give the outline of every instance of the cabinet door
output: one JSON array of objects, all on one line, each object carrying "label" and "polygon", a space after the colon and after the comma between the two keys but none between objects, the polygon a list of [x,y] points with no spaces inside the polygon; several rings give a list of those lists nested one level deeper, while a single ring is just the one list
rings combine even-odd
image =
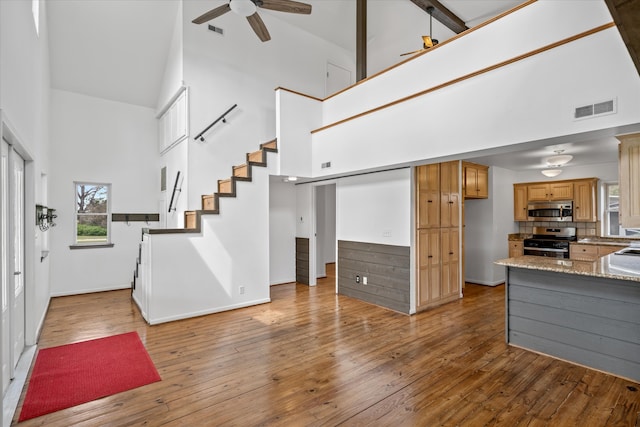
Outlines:
[{"label": "cabinet door", "polygon": [[514,221],[528,221],[527,202],[527,186],[519,184],[514,184]]},{"label": "cabinet door", "polygon": [[528,198],[529,201],[545,201],[549,199],[549,185],[545,183],[541,184],[532,184],[527,187]]},{"label": "cabinet door", "polygon": [[619,146],[619,157],[620,225],[626,228],[640,228],[640,133],[637,134],[626,135],[617,137],[621,142]]},{"label": "cabinet door", "polygon": [[570,258],[575,260],[594,261],[598,258],[598,248],[596,245],[576,244],[570,244]]},{"label": "cabinet door", "polygon": [[472,166],[465,166],[464,169],[465,191],[464,196],[470,198],[475,198],[477,194],[478,169]]},{"label": "cabinet door", "polygon": [[441,163],[440,168],[440,180],[441,202],[440,207],[441,211],[440,218],[440,227],[455,227],[459,226],[460,211],[459,182],[459,162],[453,162]]},{"label": "cabinet door", "polygon": [[549,200],[569,200],[573,199],[573,183],[561,182],[563,183],[549,183]]},{"label": "cabinet door", "polygon": [[418,221],[418,228],[431,228],[440,226],[440,172],[438,163],[431,165],[423,165],[416,168],[417,192],[417,203],[418,211],[417,215]]},{"label": "cabinet door", "polygon": [[509,246],[508,255],[510,258],[523,256],[524,254],[523,243],[522,241],[509,241],[508,244]]},{"label": "cabinet door", "polygon": [[424,306],[441,298],[441,276],[440,235],[440,229],[429,229],[427,230],[419,230],[418,236],[419,282],[417,287],[418,291],[418,307]]},{"label": "cabinet door", "polygon": [[477,169],[477,187],[476,198],[488,198],[488,168],[481,167]]},{"label": "cabinet door", "polygon": [[574,214],[573,212],[574,221],[579,222],[593,222],[597,221],[596,197],[596,184],[595,180],[584,180],[574,182]]},{"label": "cabinet door", "polygon": [[443,298],[458,294],[460,289],[460,260],[459,251],[460,239],[459,241],[460,234],[458,228],[442,228],[441,233],[442,259],[442,277],[441,286]]}]

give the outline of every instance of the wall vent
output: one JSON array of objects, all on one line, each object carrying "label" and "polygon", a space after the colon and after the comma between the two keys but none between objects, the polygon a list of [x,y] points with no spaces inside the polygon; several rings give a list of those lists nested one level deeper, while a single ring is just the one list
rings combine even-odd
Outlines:
[{"label": "wall vent", "polygon": [[222,35],[224,34],[224,30],[222,28],[216,27],[212,25],[208,25],[208,28],[209,30],[219,34]]},{"label": "wall vent", "polygon": [[326,163],[322,163],[321,166],[322,169],[326,168],[330,168],[331,166],[331,162],[324,162]]},{"label": "wall vent", "polygon": [[574,113],[574,119],[582,119],[591,117],[596,116],[608,114],[612,114],[616,113],[616,99],[614,99],[580,107],[576,107]]}]

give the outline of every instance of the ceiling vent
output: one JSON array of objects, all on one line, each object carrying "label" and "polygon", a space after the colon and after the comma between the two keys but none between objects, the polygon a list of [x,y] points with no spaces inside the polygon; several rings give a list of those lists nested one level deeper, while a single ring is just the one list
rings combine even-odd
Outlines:
[{"label": "ceiling vent", "polygon": [[574,117],[575,120],[582,119],[597,116],[616,113],[616,99],[614,99],[575,108]]},{"label": "ceiling vent", "polygon": [[208,25],[208,28],[209,30],[219,34],[222,35],[224,34],[224,30],[222,28],[216,27],[212,25]]}]

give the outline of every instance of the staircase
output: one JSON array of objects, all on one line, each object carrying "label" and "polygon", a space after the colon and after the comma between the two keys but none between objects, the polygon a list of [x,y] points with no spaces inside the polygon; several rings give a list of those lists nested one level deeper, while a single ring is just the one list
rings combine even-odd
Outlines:
[{"label": "staircase", "polygon": [[200,215],[207,214],[219,214],[219,199],[222,197],[236,197],[236,183],[239,181],[252,181],[252,169],[254,166],[259,167],[267,167],[267,152],[277,152],[277,141],[275,140],[260,144],[260,149],[254,152],[246,154],[246,163],[232,167],[232,175],[229,179],[218,180],[217,187],[217,192],[209,195],[201,195],[201,210],[185,211],[184,216],[185,229],[199,232],[201,223]]},{"label": "staircase", "polygon": [[[133,299],[138,305],[146,321],[152,324],[245,306],[268,301],[268,293],[252,300],[249,294],[244,302],[245,286],[234,289],[239,295],[222,298],[207,301],[207,295],[211,296],[221,289],[216,289],[217,275],[206,276],[215,266],[202,269],[200,274],[193,273],[202,267],[202,252],[197,252],[204,247],[216,249],[220,247],[219,236],[213,236],[214,240],[209,240],[216,231],[241,225],[230,223],[225,218],[224,223],[230,225],[221,227],[222,216],[218,220],[207,219],[208,229],[202,225],[208,215],[220,215],[220,198],[231,197],[235,198],[237,194],[237,182],[242,181],[249,182],[253,181],[254,167],[267,167],[267,157],[269,152],[278,153],[276,139],[260,145],[259,150],[246,154],[246,163],[232,167],[232,175],[229,179],[218,180],[216,193],[201,196],[201,209],[184,212],[184,228],[143,230],[142,241],[139,246],[131,285]],[[167,279],[177,270],[188,272],[182,279]],[[261,179],[260,186],[247,192],[255,196],[263,191],[259,187],[265,185]],[[177,298],[181,298],[180,308],[175,308],[176,304],[167,305],[167,301]],[[207,258],[205,262],[212,262],[218,266],[224,264],[223,260]],[[234,205],[230,207],[230,215],[238,216],[232,212],[239,207]],[[170,262],[164,260],[169,253]],[[227,271],[217,274],[224,277]],[[180,263],[175,257],[183,257]],[[241,203],[252,203],[248,199]],[[197,294],[204,295],[198,300]],[[265,202],[260,200],[259,207]],[[246,283],[254,283],[251,279]]]}]

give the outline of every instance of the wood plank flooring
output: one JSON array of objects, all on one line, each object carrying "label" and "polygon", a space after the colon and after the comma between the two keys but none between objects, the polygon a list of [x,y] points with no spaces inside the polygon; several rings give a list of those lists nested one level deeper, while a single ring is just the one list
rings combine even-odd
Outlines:
[{"label": "wood plank flooring", "polygon": [[[137,330],[163,380],[159,382],[20,423],[19,426],[257,426],[264,425],[287,426],[485,426],[640,426],[640,388],[639,384],[506,345],[504,337],[504,289],[466,284],[464,299],[410,317],[335,294],[333,271],[328,269],[329,276],[314,287],[292,284],[272,286],[270,304],[153,326],[146,325],[126,290],[52,299],[39,344],[43,348]],[[15,424],[24,398],[24,390],[13,424]]]}]

